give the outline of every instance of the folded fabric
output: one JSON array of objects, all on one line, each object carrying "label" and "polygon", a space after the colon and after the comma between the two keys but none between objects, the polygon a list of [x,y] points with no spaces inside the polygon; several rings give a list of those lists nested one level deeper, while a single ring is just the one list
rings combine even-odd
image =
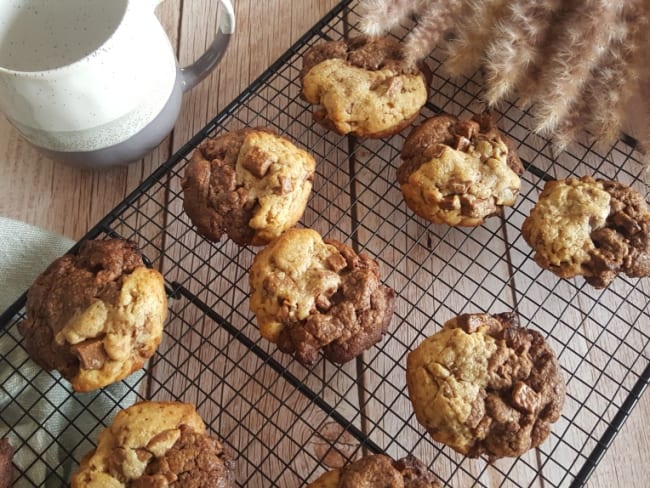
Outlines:
[{"label": "folded fabric", "polygon": [[0,216],[0,281],[3,285],[0,289],[0,313],[5,311],[32,283],[38,274],[45,270],[52,261],[63,254],[73,246],[74,241],[64,237],[25,223]]}]

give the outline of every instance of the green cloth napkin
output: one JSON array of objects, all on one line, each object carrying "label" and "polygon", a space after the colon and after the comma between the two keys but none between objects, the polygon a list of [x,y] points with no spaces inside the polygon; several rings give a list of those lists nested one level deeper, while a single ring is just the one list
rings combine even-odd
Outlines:
[{"label": "green cloth napkin", "polygon": [[0,290],[0,313],[7,309],[32,283],[37,275],[43,271],[56,258],[62,255],[74,245],[74,241],[31,225],[4,217],[0,217],[0,282],[2,286]]},{"label": "green cloth napkin", "polygon": [[[138,384],[144,375],[142,371],[131,375],[128,379],[97,391],[83,394],[74,393],[68,382],[55,372],[45,372],[29,358],[21,344],[22,339],[17,329],[18,316],[7,327],[0,329],[0,437],[8,437],[14,451],[14,487],[33,486],[59,487],[65,485],[84,454],[93,448],[98,432],[111,421],[116,412],[136,402]],[[55,259],[71,248],[74,242],[68,239],[27,224],[0,216],[0,314],[12,304],[31,284],[35,278]]]}]

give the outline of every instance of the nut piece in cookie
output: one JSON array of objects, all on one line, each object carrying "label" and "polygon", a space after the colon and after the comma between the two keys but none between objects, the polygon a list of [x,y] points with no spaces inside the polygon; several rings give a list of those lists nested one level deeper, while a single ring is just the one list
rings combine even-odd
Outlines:
[{"label": "nut piece in cookie", "polygon": [[154,487],[200,488],[233,488],[233,463],[230,456],[219,442],[207,434],[204,424],[193,405],[179,402],[150,402],[144,401],[118,412],[111,426],[99,433],[97,447],[83,458],[77,472],[73,474],[71,484],[72,488],[82,488],[116,486],[128,486],[134,488]]},{"label": "nut piece in cookie", "polygon": [[358,255],[349,247],[337,241],[323,240],[317,232],[309,229],[290,229],[268,245],[255,256],[250,272],[250,308],[256,316],[261,335],[279,346],[282,351],[292,353],[304,365],[314,364],[322,353],[331,361],[339,363],[347,362],[381,340],[389,325],[392,316],[395,294],[393,290],[380,284],[378,263],[365,255]]},{"label": "nut piece in cookie", "polygon": [[182,184],[184,195],[184,209],[201,235],[212,241],[219,241],[224,233],[239,245],[264,245],[295,224],[302,217],[311,191],[315,165],[313,157],[287,140],[265,129],[240,129],[203,142],[195,151],[186,169]]},{"label": "nut piece in cookie", "polygon": [[482,224],[487,217],[499,214],[504,206],[512,206],[517,198],[521,184],[519,176],[524,170],[511,141],[497,130],[490,113],[475,115],[471,120],[462,120],[450,115],[441,115],[428,119],[412,131],[407,138],[402,149],[403,163],[396,173],[406,204],[418,215],[434,223],[456,226],[477,226]]},{"label": "nut piece in cookie", "polygon": [[347,41],[331,41],[315,45],[305,54],[301,73],[302,95],[310,103],[321,107],[313,114],[316,121],[342,135],[351,134],[362,137],[386,137],[399,132],[406,127],[416,118],[428,95],[427,78],[424,73],[425,67],[409,65],[402,59],[400,44],[393,38],[356,37]]},{"label": "nut piece in cookie", "polygon": [[69,380],[76,391],[89,391],[119,381],[143,366],[146,360],[153,355],[162,337],[163,325],[167,315],[167,302],[162,275],[156,270],[145,267],[135,243],[119,239],[84,241],[76,255],[66,255],[54,261],[34,282],[27,294],[26,319],[19,324],[19,330],[25,339],[25,347],[33,360],[46,370],[58,370],[62,376]]},{"label": "nut piece in cookie", "polygon": [[539,332],[517,326],[514,313],[493,314],[462,314],[446,322],[442,330],[429,337],[408,355],[406,375],[408,390],[418,422],[425,427],[433,439],[471,457],[477,457],[484,454],[492,459],[518,456],[542,443],[550,433],[551,426],[560,416],[565,396],[565,385],[556,357]]},{"label": "nut piece in cookie", "polygon": [[604,288],[621,272],[633,277],[650,277],[650,212],[643,197],[638,192],[620,183],[585,176],[581,178],[570,177],[565,180],[553,180],[547,182],[536,204],[522,226],[523,237],[535,252],[534,260],[542,267],[548,269],[563,279],[582,275],[588,283],[596,288]]},{"label": "nut piece in cookie", "polygon": [[349,464],[341,468],[330,471],[322,475],[313,483],[309,484],[307,488],[437,488],[441,486],[434,476],[429,472],[422,462],[413,456],[408,456],[395,462],[387,456],[379,454],[377,455],[370,455]]}]

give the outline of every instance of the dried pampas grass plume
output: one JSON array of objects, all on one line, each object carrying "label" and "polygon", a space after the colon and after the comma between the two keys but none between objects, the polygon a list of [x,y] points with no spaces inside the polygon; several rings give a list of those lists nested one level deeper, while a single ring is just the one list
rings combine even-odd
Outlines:
[{"label": "dried pampas grass plume", "polygon": [[[360,28],[366,33],[376,35],[386,32],[411,15],[419,20],[404,41],[404,57],[413,62],[424,58],[438,45],[446,47],[448,55],[444,65],[451,75],[468,75],[480,69],[484,75],[485,86],[484,97],[489,106],[497,105],[507,97],[518,97],[519,106],[529,107],[535,122],[534,130],[553,136],[556,145],[561,149],[588,133],[603,144],[611,144],[619,135],[623,122],[630,118],[626,111],[630,100],[639,89],[638,79],[644,80],[650,89],[650,41],[648,19],[650,15],[650,0],[576,0],[569,2],[562,0],[360,0],[363,12]],[[644,99],[641,104],[645,116],[635,121],[635,135],[647,148],[650,143],[650,100]]]},{"label": "dried pampas grass plume", "polygon": [[463,4],[462,0],[429,1],[425,0],[361,0],[359,7],[362,16],[359,27],[363,33],[373,36],[381,35],[395,27],[410,16],[416,16],[418,20],[417,26],[406,36],[404,53],[407,61],[414,63],[425,57],[434,49],[441,39],[450,24],[452,25],[457,12]]},{"label": "dried pampas grass plume", "polygon": [[555,141],[558,148],[562,150],[572,141],[578,139],[580,127],[587,129],[594,142],[614,140],[620,134],[622,122],[625,118],[625,111],[639,78],[639,71],[633,60],[638,51],[642,24],[644,32],[647,27],[647,19],[641,19],[636,5],[631,4],[626,6],[612,23],[610,29],[612,41],[609,49],[605,52],[600,61],[592,70],[582,92],[581,97],[574,107],[570,115],[563,120],[555,131]]},{"label": "dried pampas grass plume", "polygon": [[534,111],[537,124],[536,131],[550,134],[567,115],[592,71],[606,51],[609,45],[609,28],[602,27],[611,25],[616,17],[619,3],[608,0],[584,0],[574,4],[573,9],[565,12],[560,21],[551,26],[551,36],[548,47],[541,56],[546,60],[540,69],[538,83],[531,83],[521,88],[520,95],[526,100],[534,100],[536,105]]},{"label": "dried pampas grass plume", "polygon": [[500,19],[492,37],[485,51],[485,57],[488,62],[485,63],[486,99],[489,105],[494,105],[503,98],[512,94],[529,69],[538,62],[542,47],[547,40],[548,30],[563,3],[563,0],[514,0],[508,4],[504,16]]},{"label": "dried pampas grass plume", "polygon": [[465,0],[461,15],[454,31],[455,35],[447,47],[449,56],[445,62],[445,69],[453,76],[469,75],[477,69],[483,58],[483,51],[490,38],[491,33],[493,29],[505,8],[506,0]]},{"label": "dried pampas grass plume", "polygon": [[408,62],[414,63],[427,56],[439,43],[449,25],[452,25],[463,4],[463,0],[450,0],[446,2],[431,2],[428,9],[419,17],[417,27],[411,31],[405,40],[404,52]]},{"label": "dried pampas grass plume", "polygon": [[362,32],[372,36],[379,36],[392,29],[414,12],[416,14],[425,2],[424,1],[402,0],[395,0],[391,1],[381,0],[362,0],[359,5],[359,11],[362,17],[359,26]]}]

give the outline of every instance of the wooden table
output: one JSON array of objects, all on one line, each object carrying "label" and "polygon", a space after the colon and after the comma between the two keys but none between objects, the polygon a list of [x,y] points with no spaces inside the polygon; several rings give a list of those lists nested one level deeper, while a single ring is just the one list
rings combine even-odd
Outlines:
[{"label": "wooden table", "polygon": [[[102,171],[83,171],[52,162],[28,145],[4,119],[0,117],[0,215],[21,220],[70,237],[76,240],[119,202],[162,162],[202,127],[300,36],[335,4],[335,0],[271,0],[264,2],[252,0],[235,0],[238,30],[219,68],[185,97],[181,114],[174,131],[147,157],[128,166]],[[650,395],[645,394],[591,478],[588,486],[608,488],[615,486],[646,486],[650,477],[650,465],[647,455],[650,450],[650,431],[647,423],[650,418]],[[212,34],[206,30],[206,19],[216,6],[214,0],[165,0],[158,11],[182,64],[186,64],[204,49]]]}]

